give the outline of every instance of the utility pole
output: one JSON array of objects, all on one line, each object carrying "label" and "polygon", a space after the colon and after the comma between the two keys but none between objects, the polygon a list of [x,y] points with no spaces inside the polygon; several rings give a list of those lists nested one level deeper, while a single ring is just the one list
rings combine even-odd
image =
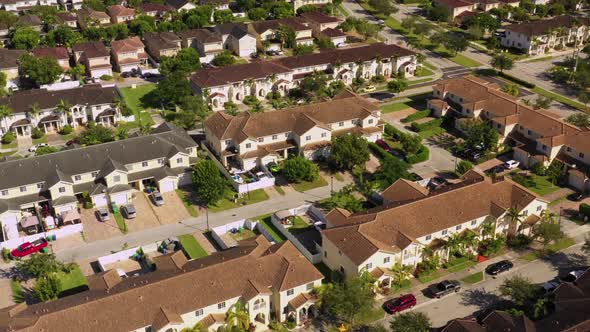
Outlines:
[{"label": "utility pole", "polygon": [[333,188],[333,177],[334,179],[333,175],[330,176],[331,182],[331,196],[333,196],[334,189]]}]

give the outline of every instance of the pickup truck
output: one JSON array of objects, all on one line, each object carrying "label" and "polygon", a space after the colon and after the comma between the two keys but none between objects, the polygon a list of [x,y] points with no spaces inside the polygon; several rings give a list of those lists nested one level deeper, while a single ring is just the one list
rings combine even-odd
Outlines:
[{"label": "pickup truck", "polygon": [[445,280],[437,284],[429,285],[428,289],[432,296],[436,298],[440,298],[451,293],[460,291],[461,287],[459,282],[455,280]]}]

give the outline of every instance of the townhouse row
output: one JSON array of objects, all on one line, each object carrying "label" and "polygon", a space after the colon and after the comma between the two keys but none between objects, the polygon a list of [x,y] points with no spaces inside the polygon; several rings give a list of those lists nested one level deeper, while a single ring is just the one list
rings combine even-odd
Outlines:
[{"label": "townhouse row", "polygon": [[181,251],[153,259],[157,270],[143,275],[122,278],[114,269],[89,277],[87,291],[53,301],[30,305],[23,303],[0,310],[0,331],[29,331],[33,330],[58,331],[167,332],[176,332],[199,324],[202,329],[212,332],[225,325],[228,312],[240,308],[248,314],[254,331],[266,331],[271,319],[281,322],[288,320],[299,323],[317,313],[316,298],[313,294],[314,288],[320,286],[323,275],[288,241],[281,244],[271,244],[262,235],[253,240],[242,242],[240,246],[189,262]]},{"label": "townhouse row", "polygon": [[191,76],[192,87],[195,93],[203,96],[214,111],[223,110],[225,102],[243,103],[245,96],[253,96],[263,101],[268,94],[274,92],[284,96],[292,89],[298,87],[299,81],[315,72],[325,73],[329,79],[342,81],[346,85],[350,85],[355,78],[370,79],[378,75],[387,78],[398,75],[407,76],[413,76],[418,66],[416,55],[413,51],[394,45],[378,43],[352,48],[327,50],[319,53],[288,57],[270,61],[262,61],[228,67],[212,68],[200,70]]},{"label": "townhouse row", "polygon": [[433,111],[433,115],[438,117],[451,116],[457,117],[456,123],[458,127],[467,119],[479,118],[489,122],[498,132],[500,136],[500,142],[513,146],[513,158],[517,160],[525,167],[531,167],[538,162],[546,166],[555,160],[563,162],[568,178],[568,184],[583,192],[590,190],[590,147],[589,143],[590,131],[586,128],[579,128],[562,120],[549,111],[542,109],[535,109],[519,103],[518,99],[500,91],[500,85],[472,76],[465,76],[442,81],[433,87],[433,98],[428,101],[428,107]]},{"label": "townhouse row", "polygon": [[191,182],[191,167],[197,160],[197,144],[182,130],[165,123],[154,129],[153,134],[102,144],[65,150],[51,154],[3,162],[0,171],[0,223],[3,241],[21,238],[28,225],[28,217],[37,216],[37,224],[48,216],[58,220],[69,211],[76,211],[80,204],[90,202],[94,207],[120,206],[131,202],[133,192],[149,186],[157,188],[162,192],[168,192]]}]

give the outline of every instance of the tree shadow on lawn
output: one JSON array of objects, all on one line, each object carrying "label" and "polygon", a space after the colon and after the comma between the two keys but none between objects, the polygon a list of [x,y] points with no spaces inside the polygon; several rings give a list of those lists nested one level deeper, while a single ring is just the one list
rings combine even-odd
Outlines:
[{"label": "tree shadow on lawn", "polygon": [[141,104],[142,107],[146,109],[151,108],[164,108],[159,101],[159,98],[157,94],[156,89],[154,89],[141,97],[139,100]]},{"label": "tree shadow on lawn", "polygon": [[579,269],[588,267],[588,260],[586,256],[582,254],[574,253],[570,253],[558,252],[553,254],[542,257],[541,258],[544,262],[550,264],[558,272],[558,276],[562,276],[565,275],[571,271]]},{"label": "tree shadow on lawn", "polygon": [[487,309],[498,304],[505,300],[498,295],[493,293],[489,292],[482,288],[478,288],[474,289],[470,289],[460,293],[461,299],[461,304],[468,306],[474,306],[478,307],[480,311]]}]

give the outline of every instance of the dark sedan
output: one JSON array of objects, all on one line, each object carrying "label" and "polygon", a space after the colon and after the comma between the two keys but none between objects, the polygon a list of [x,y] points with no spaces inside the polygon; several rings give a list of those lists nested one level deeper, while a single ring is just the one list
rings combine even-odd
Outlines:
[{"label": "dark sedan", "polygon": [[497,275],[503,272],[509,271],[514,266],[513,263],[508,260],[503,260],[496,263],[489,265],[486,269],[486,273],[490,274],[491,275]]}]

